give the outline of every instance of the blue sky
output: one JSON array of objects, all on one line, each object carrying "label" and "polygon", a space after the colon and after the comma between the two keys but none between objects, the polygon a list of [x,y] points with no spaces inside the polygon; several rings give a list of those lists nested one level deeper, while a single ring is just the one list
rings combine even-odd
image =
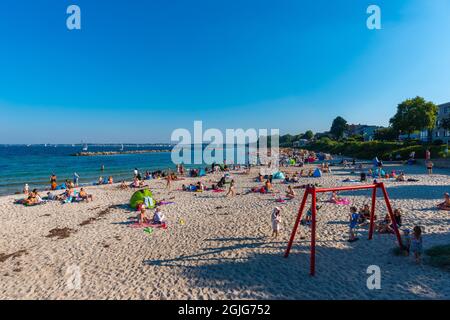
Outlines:
[{"label": "blue sky", "polygon": [[[332,119],[340,114],[351,123],[387,125],[399,102],[409,97],[420,95],[437,103],[450,102],[450,1],[444,0],[278,0],[154,0],[150,1],[96,0],[1,0],[0,5],[0,143],[76,143],[82,140],[93,142],[169,142],[172,130],[178,128],[192,129],[194,120],[203,120],[205,128],[279,128],[282,133],[298,133],[306,130],[321,131],[329,129]],[[82,13],[82,31],[69,31],[66,27],[66,8],[71,4],[79,5]],[[371,4],[380,5],[382,14],[382,30],[368,30],[366,26],[366,9]]]}]

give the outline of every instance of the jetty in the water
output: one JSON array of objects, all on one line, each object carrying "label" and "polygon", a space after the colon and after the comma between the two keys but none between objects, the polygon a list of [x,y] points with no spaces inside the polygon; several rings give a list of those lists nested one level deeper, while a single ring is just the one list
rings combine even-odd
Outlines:
[{"label": "jetty in the water", "polygon": [[108,156],[112,155],[129,154],[135,154],[156,153],[164,153],[171,152],[171,150],[167,149],[162,149],[160,150],[157,149],[153,150],[144,150],[124,151],[109,151],[89,152],[79,152],[71,155],[74,156]]}]

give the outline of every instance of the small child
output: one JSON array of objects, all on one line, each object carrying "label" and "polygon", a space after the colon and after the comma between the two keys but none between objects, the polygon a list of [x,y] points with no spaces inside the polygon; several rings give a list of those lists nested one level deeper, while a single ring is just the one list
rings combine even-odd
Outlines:
[{"label": "small child", "polygon": [[[306,216],[304,222],[302,220],[301,224],[304,225],[310,226],[312,222],[312,207],[306,212]],[[316,206],[316,214],[318,213],[321,208],[321,206]]]},{"label": "small child", "polygon": [[415,226],[413,229],[413,237],[411,241],[411,250],[414,254],[416,262],[416,263],[420,263],[421,256],[422,252],[422,230],[420,226]]},{"label": "small child", "polygon": [[281,217],[280,212],[281,214],[281,210],[279,207],[275,207],[273,211],[272,212],[271,220],[272,224],[272,231],[273,229],[272,237],[276,237],[277,239],[280,228],[281,221]]},{"label": "small child", "polygon": [[402,243],[403,247],[402,248],[406,256],[409,256],[410,252],[411,242],[410,231],[409,229],[405,229],[403,232]]},{"label": "small child", "polygon": [[232,180],[231,181],[228,192],[227,193],[225,197],[228,197],[229,195],[234,196],[236,195],[235,190],[235,182],[236,181]]},{"label": "small child", "polygon": [[163,224],[164,220],[164,216],[161,211],[160,208],[156,208],[153,218],[153,223],[156,224]]},{"label": "small child", "polygon": [[141,224],[141,225],[147,222],[148,220],[146,213],[146,209],[145,205],[141,205],[140,210],[140,212],[138,216],[139,224]]},{"label": "small child", "polygon": [[349,230],[349,238],[348,242],[353,242],[358,240],[358,239],[355,235],[354,229],[358,226],[359,215],[357,212],[357,208],[353,206],[353,207],[350,208],[350,212],[349,219],[350,217]]},{"label": "small child", "polygon": [[23,189],[23,193],[26,195],[30,194],[29,193],[29,185],[27,184],[25,184]]}]

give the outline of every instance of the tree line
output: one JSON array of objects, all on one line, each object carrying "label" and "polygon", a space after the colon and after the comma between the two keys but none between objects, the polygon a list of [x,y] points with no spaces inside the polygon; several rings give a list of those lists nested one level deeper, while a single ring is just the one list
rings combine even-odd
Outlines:
[{"label": "tree line", "polygon": [[[400,135],[406,135],[409,139],[413,132],[428,130],[428,138],[431,143],[433,129],[439,129],[450,130],[450,115],[437,123],[438,113],[438,107],[435,103],[426,100],[422,97],[418,96],[414,98],[406,100],[398,104],[396,114],[389,120],[389,127],[377,129],[374,135],[374,140],[385,141],[394,141],[398,139]],[[333,120],[329,133],[327,133],[328,137],[338,140],[342,139],[349,128],[347,121],[343,117],[339,116]],[[285,135],[280,137],[280,145],[285,145],[290,144],[301,139],[306,139],[310,140],[315,136],[309,129],[305,134],[295,135]]]}]

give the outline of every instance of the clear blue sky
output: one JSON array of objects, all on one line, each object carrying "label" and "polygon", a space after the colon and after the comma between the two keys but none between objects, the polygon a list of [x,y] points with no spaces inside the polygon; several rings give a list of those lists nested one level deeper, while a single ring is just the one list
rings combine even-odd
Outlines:
[{"label": "clear blue sky", "polygon": [[[93,142],[168,142],[173,128],[192,128],[194,120],[202,120],[207,128],[279,128],[282,133],[298,133],[310,129],[317,131],[328,130],[333,117],[341,115],[351,123],[387,125],[398,103],[406,98],[420,95],[437,103],[450,102],[450,0],[308,0],[155,0],[149,1],[125,0],[1,0],[0,5],[0,143],[76,143],[82,140]],[[82,31],[69,31],[66,27],[66,8],[71,4],[80,5],[82,12]],[[382,11],[382,30],[372,31],[366,28],[366,10],[369,4],[378,4]]]}]

